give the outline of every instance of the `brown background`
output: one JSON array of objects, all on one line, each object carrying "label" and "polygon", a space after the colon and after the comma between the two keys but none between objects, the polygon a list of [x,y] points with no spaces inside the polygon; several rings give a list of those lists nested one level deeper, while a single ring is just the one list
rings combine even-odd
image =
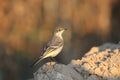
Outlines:
[{"label": "brown background", "polygon": [[[59,24],[65,25],[68,27],[68,31],[64,32],[65,46],[62,52],[56,59],[61,63],[67,64],[68,63],[73,59],[81,58],[91,47],[100,45],[107,42],[111,42],[118,43],[120,39],[120,1],[118,0],[0,0],[0,80],[25,80],[33,77],[32,74],[34,71],[34,69],[30,69],[28,65],[33,61],[33,59],[37,57],[40,52],[42,48],[49,40],[53,34],[54,30],[55,27]],[[43,63],[44,65],[44,60]]]}]

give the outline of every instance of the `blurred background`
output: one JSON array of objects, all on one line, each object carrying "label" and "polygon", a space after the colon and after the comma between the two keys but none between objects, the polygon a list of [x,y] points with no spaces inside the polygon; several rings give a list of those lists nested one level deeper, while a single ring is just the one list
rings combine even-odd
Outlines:
[{"label": "blurred background", "polygon": [[[59,24],[63,25],[67,25],[68,29],[63,35],[65,40],[65,45],[63,50],[60,55],[57,56],[56,59],[59,62],[64,64],[68,64],[72,59],[80,59],[90,48],[94,46],[98,46],[104,43],[110,42],[114,43],[118,43],[120,39],[120,0],[0,0],[0,80],[27,80],[31,78],[33,78],[33,72],[35,72],[37,68],[30,68],[29,66],[38,55],[39,55],[42,48],[51,38],[53,34],[55,27]],[[50,60],[46,60],[41,61],[40,66]]]}]

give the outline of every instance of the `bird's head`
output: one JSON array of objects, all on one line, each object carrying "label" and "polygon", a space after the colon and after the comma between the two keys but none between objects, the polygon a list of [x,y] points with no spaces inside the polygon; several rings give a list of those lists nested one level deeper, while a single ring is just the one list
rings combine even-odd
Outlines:
[{"label": "bird's head", "polygon": [[66,28],[62,27],[57,27],[56,32],[55,30],[55,35],[60,36],[61,36],[64,31],[67,30]]}]

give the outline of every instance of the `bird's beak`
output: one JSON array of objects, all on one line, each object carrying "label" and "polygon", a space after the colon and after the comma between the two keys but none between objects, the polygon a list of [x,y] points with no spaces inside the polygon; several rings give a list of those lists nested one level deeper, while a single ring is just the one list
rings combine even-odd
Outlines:
[{"label": "bird's beak", "polygon": [[69,30],[66,28],[65,26],[65,30]]}]

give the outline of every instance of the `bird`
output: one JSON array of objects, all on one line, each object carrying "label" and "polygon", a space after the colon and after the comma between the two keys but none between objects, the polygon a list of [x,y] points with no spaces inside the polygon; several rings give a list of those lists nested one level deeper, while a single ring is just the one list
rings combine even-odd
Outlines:
[{"label": "bird", "polygon": [[57,56],[62,50],[64,45],[64,41],[62,36],[63,32],[67,30],[68,29],[64,27],[60,27],[60,26],[56,28],[53,36],[46,46],[42,49],[41,54],[31,65],[31,67],[33,67],[37,65],[38,64],[40,64],[38,63],[44,59],[50,57],[48,58],[53,58]]}]

